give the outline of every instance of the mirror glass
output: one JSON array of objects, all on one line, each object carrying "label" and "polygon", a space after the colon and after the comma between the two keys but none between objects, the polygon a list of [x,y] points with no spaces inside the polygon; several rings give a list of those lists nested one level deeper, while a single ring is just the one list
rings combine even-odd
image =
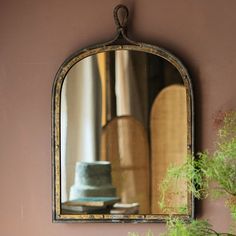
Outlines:
[{"label": "mirror glass", "polygon": [[[187,157],[189,136],[188,113],[187,90],[180,73],[173,64],[161,57],[147,52],[121,49],[119,50],[107,51],[88,56],[73,65],[64,77],[60,97],[60,202],[62,214],[110,214],[114,215],[137,214],[165,214],[158,204],[161,199],[160,184],[166,174],[167,168],[172,165],[184,163]],[[178,214],[179,205],[187,206],[189,202],[186,184],[182,183],[173,190],[179,189],[179,195],[174,194],[170,191],[166,205],[171,208],[173,214]]]}]

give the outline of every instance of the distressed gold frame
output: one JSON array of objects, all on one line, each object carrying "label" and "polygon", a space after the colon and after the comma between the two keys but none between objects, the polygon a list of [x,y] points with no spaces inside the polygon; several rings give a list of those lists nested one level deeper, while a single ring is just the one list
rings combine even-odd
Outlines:
[{"label": "distressed gold frame", "polygon": [[[117,26],[118,33],[114,40],[105,43],[80,50],[71,56],[62,64],[57,73],[53,84],[52,99],[52,165],[53,201],[53,222],[94,222],[135,223],[162,222],[166,221],[169,215],[146,214],[126,215],[94,214],[77,214],[79,215],[71,214],[62,214],[61,211],[61,166],[60,157],[61,159],[60,128],[60,112],[61,92],[64,79],[69,70],[78,62],[87,57],[98,53],[119,50],[131,50],[149,53],[163,58],[168,61],[177,68],[183,80],[187,96],[187,110],[188,132],[187,136],[188,148],[188,154],[192,156],[194,152],[194,117],[193,94],[191,79],[187,70],[177,57],[161,47],[151,45],[132,41],[126,36],[126,20],[123,26],[118,19],[117,13],[120,8],[124,8],[127,12],[128,17],[128,11],[126,7],[122,5],[118,5],[114,11],[114,16]],[[194,199],[192,194],[188,192],[188,214],[178,215],[180,217],[185,220],[193,219],[194,215]]]}]

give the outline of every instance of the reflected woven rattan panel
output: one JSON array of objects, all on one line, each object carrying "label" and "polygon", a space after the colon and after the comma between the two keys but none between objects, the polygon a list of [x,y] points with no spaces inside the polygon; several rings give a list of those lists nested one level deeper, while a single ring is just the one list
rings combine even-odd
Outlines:
[{"label": "reflected woven rattan panel", "polygon": [[[166,175],[168,167],[184,163],[187,157],[187,115],[186,92],[185,87],[180,85],[172,85],[162,90],[155,100],[152,108],[151,117],[151,151],[152,185],[151,196],[152,200],[151,211],[155,214],[162,214],[167,213],[160,208],[158,203],[161,199],[160,185]],[[173,183],[173,188],[170,189],[166,195],[165,205],[172,213],[179,213],[177,208],[187,206],[188,202],[187,188],[186,183],[178,181],[180,182]]]},{"label": "reflected woven rattan panel", "polygon": [[103,129],[102,140],[102,159],[110,161],[112,165],[112,175],[113,185],[117,188],[117,193],[123,203],[132,203],[136,202],[140,204],[139,214],[146,214],[150,213],[149,174],[149,163],[148,156],[149,154],[147,136],[141,123],[131,117],[119,117],[114,119]]}]

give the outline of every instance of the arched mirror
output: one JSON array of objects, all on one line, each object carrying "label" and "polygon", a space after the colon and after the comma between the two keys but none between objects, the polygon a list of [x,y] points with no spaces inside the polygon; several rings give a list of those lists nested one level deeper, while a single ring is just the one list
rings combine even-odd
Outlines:
[{"label": "arched mirror", "polygon": [[[187,219],[193,217],[193,196],[188,192],[186,183],[180,183],[176,188],[180,194],[176,195],[170,191],[166,204],[173,211],[166,213],[159,205],[161,198],[160,186],[169,166],[184,163],[189,155],[193,155],[193,99],[191,83],[187,70],[177,58],[164,49],[155,46],[134,42],[128,39],[126,33],[126,19],[128,15],[128,9],[120,4],[113,10],[118,29],[118,35],[113,41],[77,52],[63,63],[56,76],[53,87],[52,106],[52,118],[53,128],[52,135],[53,157],[53,220],[58,221],[104,222],[159,222],[164,220],[171,214]],[[118,11],[124,11],[125,19],[122,25],[118,15]],[[184,213],[178,210],[181,205],[186,207]]]}]

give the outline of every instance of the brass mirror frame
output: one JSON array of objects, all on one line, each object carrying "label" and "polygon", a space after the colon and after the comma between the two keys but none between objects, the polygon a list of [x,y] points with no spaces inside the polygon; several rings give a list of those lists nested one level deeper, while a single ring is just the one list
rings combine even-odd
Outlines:
[{"label": "brass mirror frame", "polygon": [[[122,5],[118,5],[114,10],[114,16],[118,32],[114,40],[105,43],[80,50],[72,55],[62,64],[57,73],[53,84],[52,99],[52,174],[53,196],[52,203],[53,201],[53,210],[52,214],[53,222],[104,222],[125,223],[123,222],[132,223],[144,223],[165,222],[170,215],[148,214],[116,215],[106,214],[61,214],[61,146],[60,139],[61,135],[60,120],[60,112],[61,92],[64,80],[70,69],[78,62],[89,56],[104,52],[120,50],[130,50],[148,53],[155,55],[164,59],[171,63],[179,72],[183,80],[184,85],[186,89],[187,99],[187,139],[188,144],[187,148],[188,155],[194,156],[194,111],[193,92],[191,80],[188,71],[178,58],[166,50],[160,47],[144,43],[135,42],[129,39],[126,34],[126,27],[127,19],[124,26],[121,24],[117,16],[117,13],[120,8],[124,8],[127,12],[128,17],[128,11],[126,7]],[[193,219],[194,215],[194,198],[192,194],[188,192],[188,214],[180,215],[181,214],[176,215],[185,220]]]}]

